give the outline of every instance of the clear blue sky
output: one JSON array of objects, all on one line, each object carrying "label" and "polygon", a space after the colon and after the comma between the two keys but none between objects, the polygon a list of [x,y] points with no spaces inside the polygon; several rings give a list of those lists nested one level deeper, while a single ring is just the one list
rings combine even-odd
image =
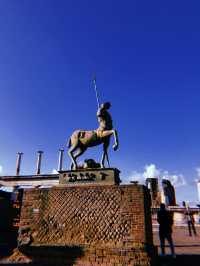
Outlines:
[{"label": "clear blue sky", "polygon": [[[112,165],[122,170],[122,177],[126,178],[136,171],[143,172],[145,165],[154,164],[158,168],[171,174],[183,175],[188,185],[178,188],[180,199],[197,200],[197,194],[194,180],[197,176],[195,168],[200,166],[200,110],[199,106],[200,92],[200,19],[199,15],[200,5],[199,1],[103,1],[70,1],[54,0],[30,1],[0,0],[0,7],[0,119],[1,123],[0,138],[0,164],[3,168],[2,174],[15,174],[16,151],[24,151],[22,166],[23,173],[27,174],[35,172],[36,151],[40,149],[45,150],[42,171],[46,173],[57,167],[58,148],[64,143],[74,129],[80,128],[91,129],[97,128],[95,95],[91,83],[91,77],[96,74],[102,101],[111,101],[114,124],[119,131],[120,149],[117,153],[110,151]],[[97,159],[100,157],[101,146],[83,155],[81,160],[93,156]],[[69,164],[68,156],[65,156],[65,165]]]}]

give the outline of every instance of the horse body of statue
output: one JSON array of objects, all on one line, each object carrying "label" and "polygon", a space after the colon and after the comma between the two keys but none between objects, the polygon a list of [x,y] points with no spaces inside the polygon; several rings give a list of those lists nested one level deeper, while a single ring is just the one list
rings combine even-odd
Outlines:
[{"label": "horse body of statue", "polygon": [[108,153],[107,151],[109,146],[110,140],[110,138],[113,134],[114,138],[114,144],[113,146],[114,150],[117,150],[119,144],[118,141],[118,136],[117,132],[113,127],[111,115],[107,111],[111,106],[109,102],[102,104],[99,108],[97,112],[97,116],[99,124],[99,128],[91,131],[79,130],[74,131],[70,138],[68,145],[69,151],[68,149],[68,153],[72,161],[72,165],[71,168],[73,169],[77,169],[78,165],[76,159],[81,155],[87,150],[87,148],[103,144],[103,152],[101,160],[101,167],[105,169],[105,160],[106,158],[109,164]]}]

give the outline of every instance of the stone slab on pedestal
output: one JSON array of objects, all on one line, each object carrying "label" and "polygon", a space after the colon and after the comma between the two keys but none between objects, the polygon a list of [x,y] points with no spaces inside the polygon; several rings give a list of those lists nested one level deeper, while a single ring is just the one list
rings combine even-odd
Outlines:
[{"label": "stone slab on pedestal", "polygon": [[102,185],[96,186],[92,185],[70,186],[61,186],[45,189],[35,189],[24,191],[23,202],[21,213],[19,235],[19,249],[30,258],[41,264],[44,262],[50,265],[75,265],[79,266],[128,265],[146,266],[151,264],[154,254],[154,250],[152,234],[150,195],[148,189],[144,186],[136,184],[130,185]]},{"label": "stone slab on pedestal", "polygon": [[121,181],[119,175],[120,171],[118,169],[114,168],[103,168],[91,169],[87,168],[89,169],[71,170],[63,171],[59,171],[59,185],[77,186],[84,185],[113,185],[117,184],[118,185]]}]

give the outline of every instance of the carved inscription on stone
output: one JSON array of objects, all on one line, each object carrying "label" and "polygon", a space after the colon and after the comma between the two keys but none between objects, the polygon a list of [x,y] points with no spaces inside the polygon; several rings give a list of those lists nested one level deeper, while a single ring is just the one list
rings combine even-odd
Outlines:
[{"label": "carved inscription on stone", "polygon": [[119,174],[119,170],[114,168],[110,168],[106,169],[90,169],[71,171],[61,171],[59,174],[59,184],[70,184],[68,185],[79,184],[96,183],[101,184],[99,183],[108,184],[119,184],[120,182]]},{"label": "carved inscription on stone", "polygon": [[68,182],[77,182],[82,181],[80,182],[89,181],[95,181],[97,177],[96,176],[95,174],[86,172],[87,173],[71,174],[64,174],[66,178],[67,181],[68,179]]}]

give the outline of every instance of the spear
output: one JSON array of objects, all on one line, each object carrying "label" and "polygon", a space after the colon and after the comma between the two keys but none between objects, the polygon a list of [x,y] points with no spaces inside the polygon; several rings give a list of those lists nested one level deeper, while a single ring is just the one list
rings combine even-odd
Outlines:
[{"label": "spear", "polygon": [[[94,86],[94,88],[96,96],[96,97],[98,108],[99,110],[100,106],[99,95],[97,88],[96,82],[96,78],[95,75],[93,80]],[[107,160],[108,166],[110,169],[110,164],[108,155],[107,150],[105,155]]]},{"label": "spear", "polygon": [[99,95],[97,88],[96,81],[96,77],[94,77],[93,81],[94,85],[94,89],[95,91],[96,97],[98,108],[100,108]]}]

